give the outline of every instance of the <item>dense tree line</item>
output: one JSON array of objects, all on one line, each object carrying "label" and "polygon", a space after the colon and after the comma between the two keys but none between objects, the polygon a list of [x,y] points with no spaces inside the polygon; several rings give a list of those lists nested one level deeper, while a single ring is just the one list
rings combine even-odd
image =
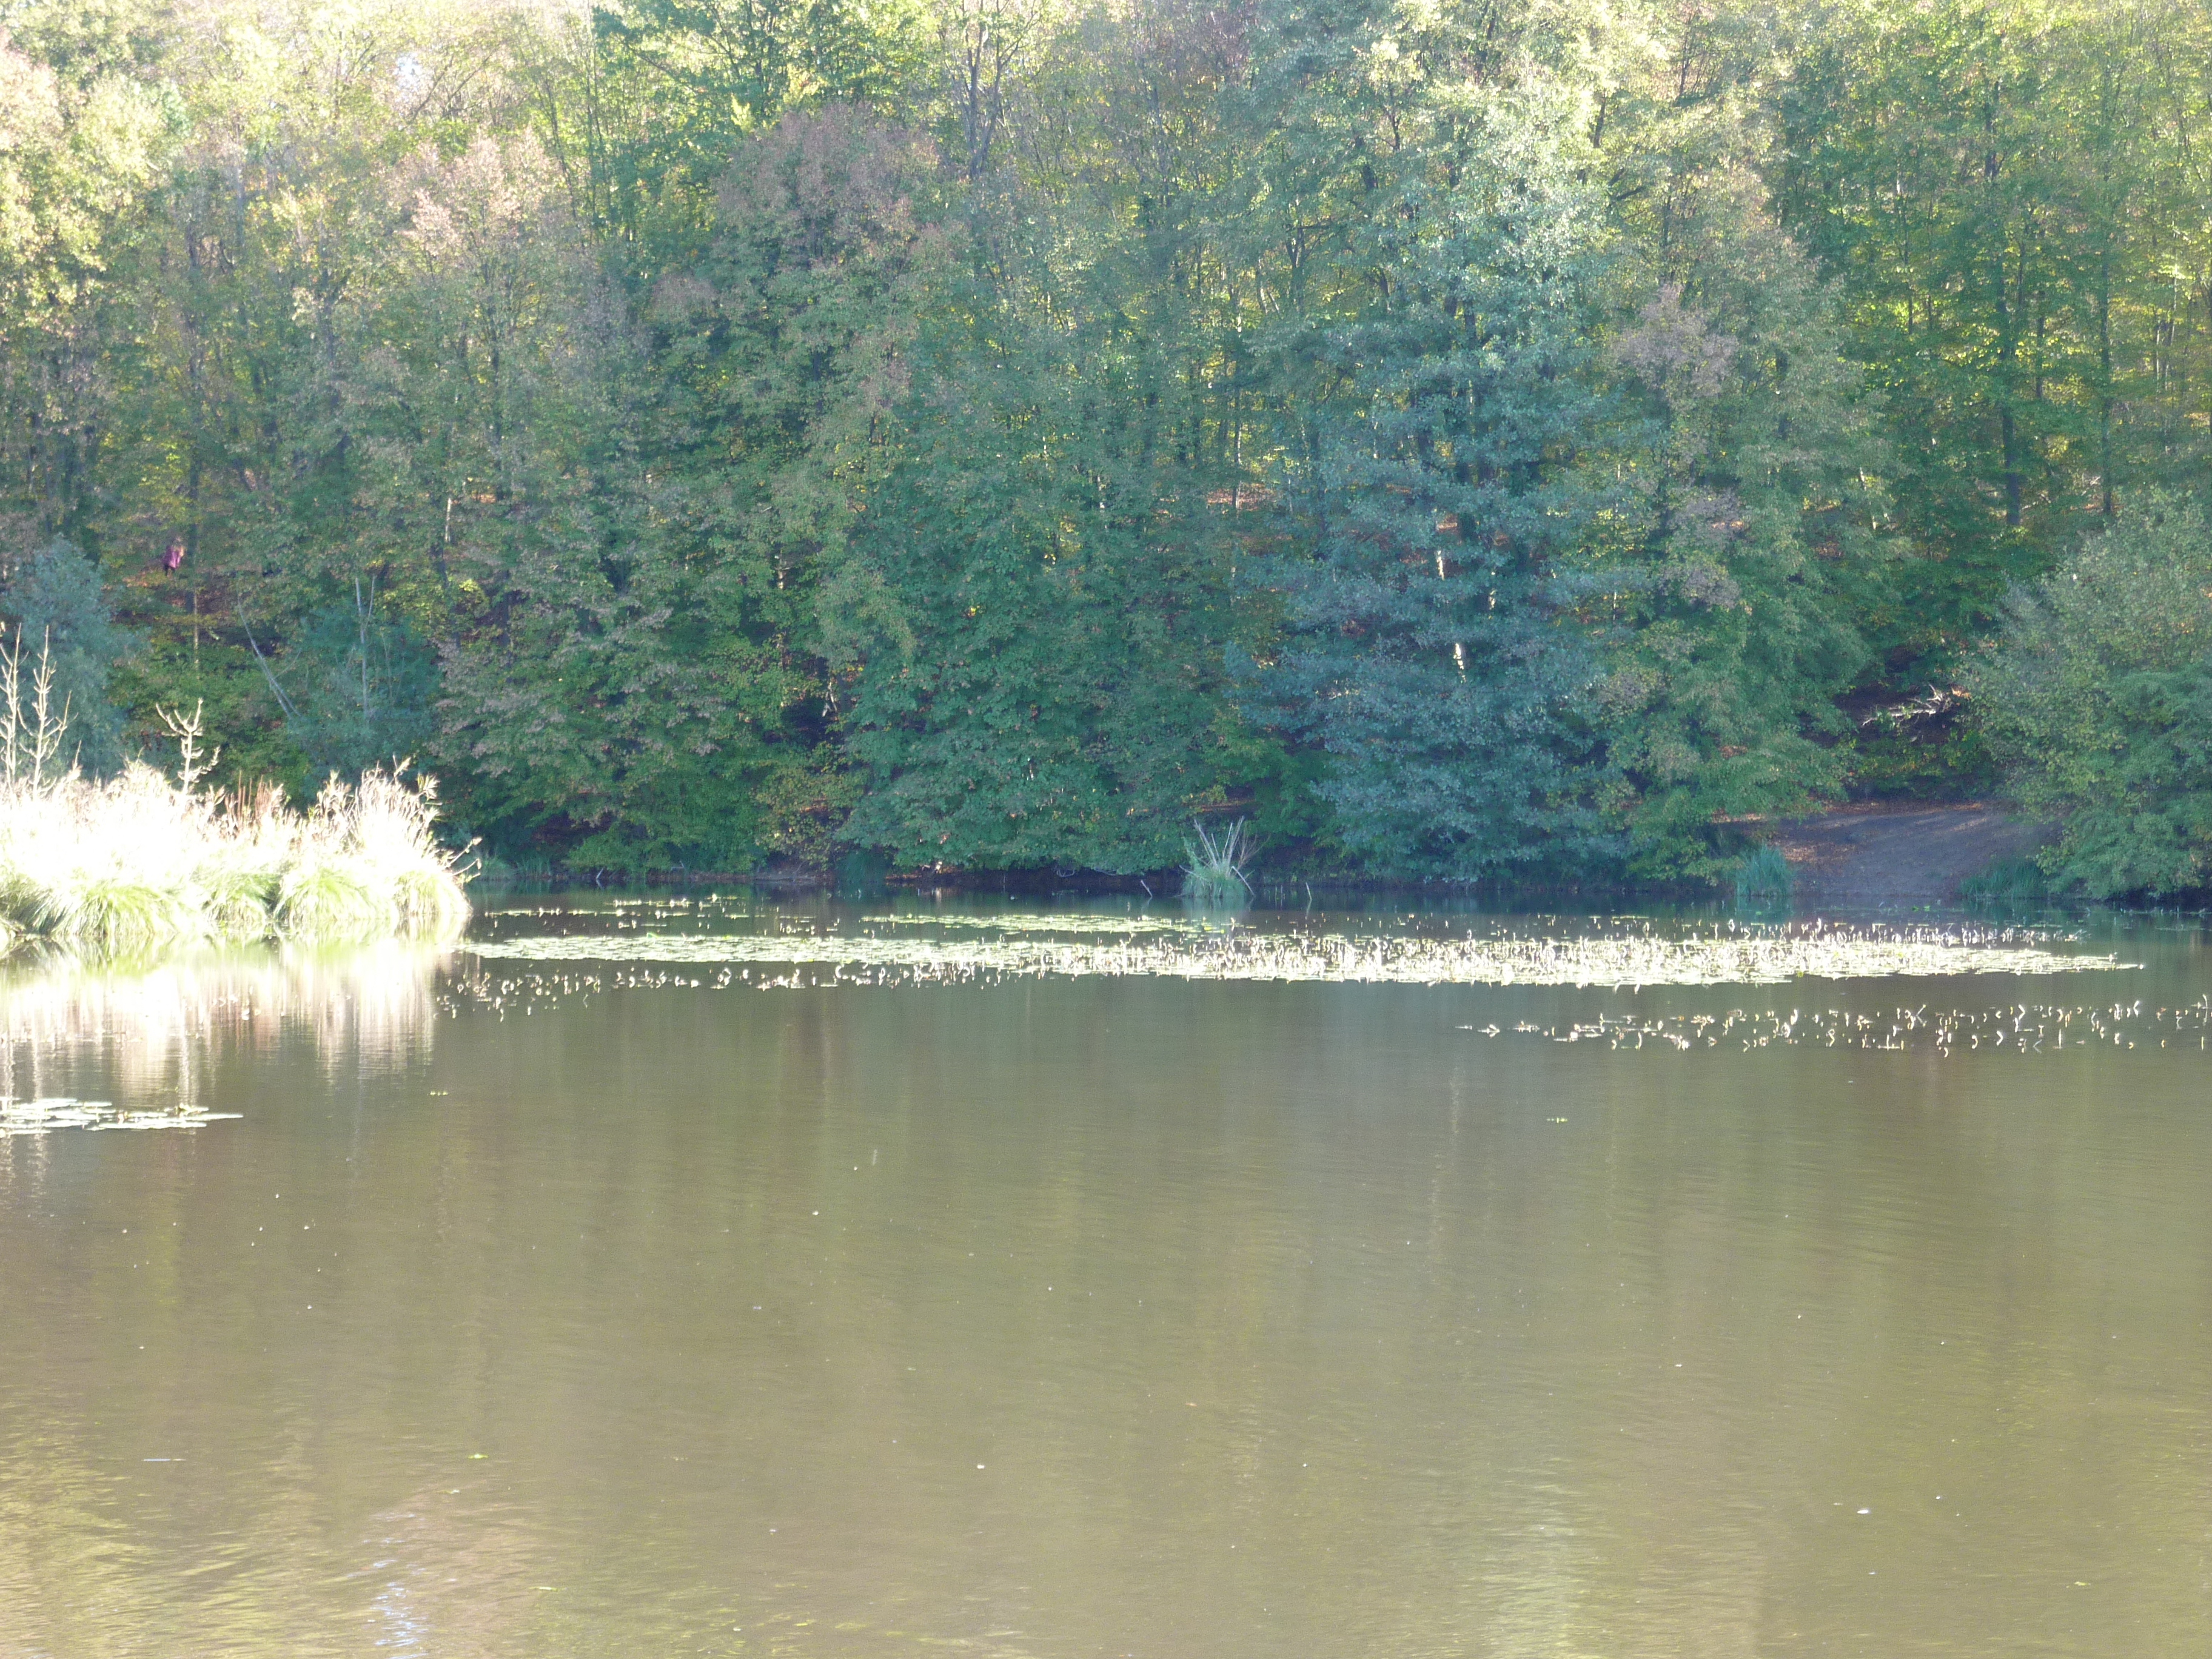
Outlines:
[{"label": "dense tree line", "polygon": [[1605,7],[1505,0],[608,0],[596,6],[451,0],[0,0],[0,549],[7,613],[61,651],[88,765],[153,745],[158,707],[204,702],[227,779],[312,780],[405,756],[439,774],[457,824],[509,859],[635,871],[823,862],[854,849],[905,865],[1147,871],[1174,863],[1193,816],[1247,815],[1279,857],[1321,868],[1457,877],[1578,872],[1698,879],[1728,868],[1752,823],[1859,789],[1944,790],[2019,756],[2022,726],[1972,715],[2023,682],[1986,665],[1992,639],[2026,640],[2033,585],[2137,507],[2189,525],[2212,435],[2212,20],[2200,5],[1650,0]]}]

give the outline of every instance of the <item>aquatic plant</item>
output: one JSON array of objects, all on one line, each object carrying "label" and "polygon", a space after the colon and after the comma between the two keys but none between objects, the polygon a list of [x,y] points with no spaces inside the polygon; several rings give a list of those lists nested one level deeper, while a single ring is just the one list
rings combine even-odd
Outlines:
[{"label": "aquatic plant", "polygon": [[1184,841],[1185,864],[1182,897],[1195,904],[1206,908],[1233,908],[1249,902],[1252,889],[1243,871],[1252,853],[1243,819],[1240,818],[1216,836],[1198,823],[1192,825],[1194,838]]},{"label": "aquatic plant", "polygon": [[1772,845],[1762,845],[1746,856],[1737,866],[1734,883],[1735,904],[1745,909],[1766,910],[1786,908],[1794,891],[1794,871],[1784,855]]},{"label": "aquatic plant", "polygon": [[[272,785],[249,793],[209,792],[199,786],[216,757],[200,746],[199,714],[164,715],[180,745],[179,781],[137,761],[105,781],[53,768],[52,712],[34,700],[27,710],[19,699],[0,720],[0,951],[40,940],[95,958],[137,957],[203,942],[242,942],[270,937],[355,941],[394,935],[436,939],[456,936],[470,913],[455,856],[434,840],[435,789],[375,771],[352,786],[333,778],[308,812],[295,811]],[[16,678],[0,659],[0,705]]]},{"label": "aquatic plant", "polygon": [[811,984],[993,983],[1013,978],[1142,977],[1291,982],[1616,987],[1689,986],[1977,974],[2037,975],[2126,969],[2114,956],[2060,949],[2067,941],[2042,930],[1809,927],[1692,928],[1668,933],[1644,928],[1552,933],[1495,927],[1449,938],[1395,933],[1209,930],[1192,921],[1176,933],[1133,927],[1119,940],[1045,938],[1013,926],[994,937],[916,938],[909,932],[710,933],[593,933],[484,939],[470,947],[478,959],[720,965],[723,979],[753,964],[792,969],[752,981],[761,988]]},{"label": "aquatic plant", "polygon": [[173,939],[191,935],[192,918],[185,895],[176,889],[122,873],[101,873],[71,885],[58,885],[41,896],[31,917],[33,930],[100,956],[138,956],[157,950]]},{"label": "aquatic plant", "polygon": [[285,932],[292,936],[332,941],[363,940],[390,930],[391,910],[355,869],[337,859],[309,857],[294,865],[281,879],[274,915]]},{"label": "aquatic plant", "polygon": [[2035,858],[2000,859],[1983,872],[1960,883],[1960,897],[1970,903],[2010,904],[2045,903],[2057,896],[2060,889]]}]

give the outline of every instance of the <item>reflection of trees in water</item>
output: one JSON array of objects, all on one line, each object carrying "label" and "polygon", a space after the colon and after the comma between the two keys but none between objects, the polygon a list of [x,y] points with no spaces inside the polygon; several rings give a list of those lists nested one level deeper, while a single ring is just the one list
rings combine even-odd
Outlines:
[{"label": "reflection of trees in water", "polygon": [[433,992],[443,951],[410,943],[390,941],[341,951],[289,948],[208,955],[132,970],[58,959],[21,969],[0,984],[0,1091],[18,1098],[72,1091],[70,1082],[88,1063],[97,1069],[100,1090],[125,1100],[192,1101],[196,1068],[228,1057],[270,1053],[284,1038],[307,1038],[326,1073],[363,1065],[403,1063],[427,1054],[435,1012]]}]

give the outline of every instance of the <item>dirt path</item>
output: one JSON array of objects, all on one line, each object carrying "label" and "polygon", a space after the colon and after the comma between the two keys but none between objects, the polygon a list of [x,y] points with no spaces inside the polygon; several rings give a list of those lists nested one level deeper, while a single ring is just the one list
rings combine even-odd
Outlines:
[{"label": "dirt path", "polygon": [[1871,804],[1847,808],[1780,827],[1772,840],[1792,865],[1796,878],[1794,908],[1801,915],[1832,911],[1907,910],[1956,904],[1960,883],[2001,859],[2020,857],[2044,842],[2050,832],[2043,826],[2021,823],[1989,803],[1960,805]]}]

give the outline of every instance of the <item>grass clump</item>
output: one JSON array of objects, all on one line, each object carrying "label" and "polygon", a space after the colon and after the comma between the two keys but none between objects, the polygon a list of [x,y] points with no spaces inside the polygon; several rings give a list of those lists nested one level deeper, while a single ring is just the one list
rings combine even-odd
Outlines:
[{"label": "grass clump", "polygon": [[1762,845],[1747,854],[1737,866],[1734,884],[1735,903],[1742,909],[1764,911],[1787,908],[1794,894],[1794,872],[1784,854],[1771,845]]},{"label": "grass clump", "polygon": [[395,936],[435,940],[457,936],[470,912],[454,854],[436,843],[434,786],[374,770],[355,786],[333,778],[308,811],[296,811],[273,785],[251,792],[212,792],[199,787],[214,757],[200,751],[197,711],[190,720],[172,719],[183,755],[179,782],[137,761],[106,781],[89,779],[75,768],[57,773],[36,746],[10,743],[0,729],[0,952],[41,941],[95,959],[143,957],[184,946],[270,939],[355,941]]},{"label": "grass clump", "polygon": [[1252,852],[1244,819],[1240,818],[1217,836],[1209,833],[1202,824],[1193,823],[1194,840],[1188,838],[1183,842],[1187,862],[1183,871],[1182,896],[1193,904],[1207,908],[1235,908],[1248,903],[1253,890],[1243,870]]},{"label": "grass clump", "polygon": [[285,872],[281,881],[275,913],[283,931],[294,937],[330,942],[361,942],[392,932],[392,910],[356,871],[340,860],[315,857],[298,863]]},{"label": "grass clump", "polygon": [[2060,897],[2061,890],[2035,857],[2001,859],[1980,873],[1960,883],[1960,896],[1970,902],[2004,904],[2045,903]]},{"label": "grass clump", "polygon": [[184,789],[150,767],[136,762],[104,783],[71,771],[58,778],[0,780],[0,951],[41,940],[94,957],[140,957],[180,946],[273,939],[354,942],[392,936],[435,940],[457,936],[470,910],[453,855],[434,842],[434,793],[377,772],[352,787],[333,779],[309,811],[291,809],[280,791],[266,787],[250,797]]}]

